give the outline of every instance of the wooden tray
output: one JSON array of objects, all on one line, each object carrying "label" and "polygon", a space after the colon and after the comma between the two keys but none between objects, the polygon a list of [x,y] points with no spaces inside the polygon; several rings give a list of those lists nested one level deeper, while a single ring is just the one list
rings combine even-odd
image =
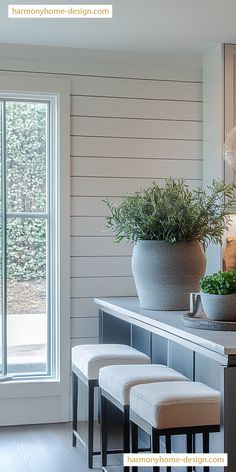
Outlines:
[{"label": "wooden tray", "polygon": [[206,318],[206,317],[205,313],[201,310],[196,313],[197,314],[188,313],[184,315],[183,316],[183,324],[188,327],[192,328],[209,330],[232,331],[236,331],[236,322],[214,321]]}]

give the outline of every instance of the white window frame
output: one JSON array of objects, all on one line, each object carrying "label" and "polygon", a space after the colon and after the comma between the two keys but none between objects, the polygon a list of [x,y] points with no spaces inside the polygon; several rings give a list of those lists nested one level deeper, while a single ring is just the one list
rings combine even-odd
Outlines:
[{"label": "white window frame", "polygon": [[54,179],[53,199],[52,203],[55,220],[53,231],[53,265],[55,272],[53,291],[52,295],[55,305],[54,310],[56,314],[53,327],[56,357],[53,363],[55,369],[51,377],[21,379],[0,383],[0,425],[12,424],[35,423],[55,421],[69,421],[69,390],[70,368],[70,245],[70,206],[69,202],[70,188],[70,80],[49,76],[45,77],[34,74],[16,73],[9,74],[2,72],[0,76],[0,93],[7,96],[14,95],[23,98],[43,97],[51,100],[51,121],[53,125],[51,129],[51,142],[53,146],[50,151],[50,156],[54,158],[50,164]]}]

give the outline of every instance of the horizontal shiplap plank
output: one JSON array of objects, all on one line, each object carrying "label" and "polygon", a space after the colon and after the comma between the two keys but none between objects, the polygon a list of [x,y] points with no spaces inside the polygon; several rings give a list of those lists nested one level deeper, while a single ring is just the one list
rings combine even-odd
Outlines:
[{"label": "horizontal shiplap plank", "polygon": [[[102,199],[102,197],[71,197],[71,216],[108,216],[110,212],[107,206]],[[121,200],[121,198],[113,198],[113,203],[119,203]],[[106,236],[106,234],[103,235]]]},{"label": "horizontal shiplap plank", "polygon": [[94,299],[91,297],[87,297],[89,298],[72,298],[70,301],[70,316],[72,317],[76,317],[76,318],[80,317],[84,318],[85,317],[94,317],[98,316],[98,311],[99,313],[98,306],[94,303]]},{"label": "horizontal shiplap plank", "polygon": [[77,95],[99,96],[118,97],[126,97],[154,99],[177,100],[198,101],[202,100],[202,83],[195,83],[175,81],[162,81],[148,80],[111,78],[103,77],[72,77],[71,84],[71,93]]},{"label": "horizontal shiplap plank", "polygon": [[137,294],[134,283],[133,277],[109,277],[99,278],[93,277],[95,278],[71,278],[71,297],[90,297],[88,296],[97,297],[125,296],[136,296]]},{"label": "horizontal shiplap plank", "polygon": [[99,178],[73,177],[71,177],[71,196],[118,196],[137,191],[151,185],[150,179],[121,179],[111,178],[107,179]]},{"label": "horizontal shiplap plank", "polygon": [[156,140],[148,139],[123,138],[121,139],[117,138],[89,137],[81,137],[71,136],[71,156],[81,156],[104,157],[110,158],[114,157],[137,158],[155,158],[190,159],[198,159],[202,158],[202,141],[180,140],[166,140],[160,139]]},{"label": "horizontal shiplap plank", "polygon": [[[118,196],[132,193],[148,187],[152,185],[152,180],[148,179],[143,179],[115,178],[109,177],[111,178],[75,177],[71,177],[71,196],[114,196]],[[202,185],[201,180],[195,181],[187,180],[187,183],[191,189]],[[159,179],[157,184],[161,185],[165,183],[165,179]]]},{"label": "horizontal shiplap plank", "polygon": [[[132,254],[132,245],[130,245],[124,241],[120,243],[115,243],[113,237],[72,237],[71,240],[71,256],[80,256],[84,257],[89,256],[126,256]],[[91,294],[87,296],[92,296]]]},{"label": "horizontal shiplap plank", "polygon": [[177,177],[182,177],[186,179],[201,179],[202,175],[202,161],[188,160],[180,160],[178,161],[168,160],[126,159],[124,163],[118,158],[109,159],[99,158],[79,158],[73,157],[71,160],[71,174],[75,176],[122,177],[152,178],[154,181],[156,178]]},{"label": "horizontal shiplap plank", "polygon": [[106,229],[106,221],[105,217],[71,217],[71,236],[111,236],[113,231]]},{"label": "horizontal shiplap plank", "polygon": [[168,139],[179,139],[202,140],[202,122],[180,121],[147,120],[127,119],[106,118],[88,117],[71,117],[71,135],[78,136],[90,136],[113,137],[149,138]]},{"label": "horizontal shiplap plank", "polygon": [[87,337],[98,337],[99,331],[99,322],[98,317],[94,318],[90,317],[91,318],[73,318],[72,317],[70,327],[71,325],[71,338]]},{"label": "horizontal shiplap plank", "polygon": [[71,260],[71,277],[97,277],[132,276],[131,267],[131,262],[130,257],[81,257],[72,257]]},{"label": "horizontal shiplap plank", "polygon": [[71,115],[94,116],[106,117],[129,118],[163,119],[174,120],[202,120],[202,102],[173,101],[163,100],[145,100],[101,97],[93,97],[75,96],[71,98]]},{"label": "horizontal shiplap plank", "polygon": [[43,78],[46,72],[49,77],[54,74],[63,76],[67,78],[68,74],[117,77],[156,79],[169,80],[194,81],[202,82],[202,77],[201,64],[202,60],[201,55],[171,54],[158,55],[139,53],[135,54],[133,51],[129,53],[109,51],[98,51],[85,49],[37,46],[30,46],[11,44],[0,46],[1,64],[1,69],[9,72],[11,69],[16,74],[15,70],[24,72],[29,71],[38,75],[43,71]]}]

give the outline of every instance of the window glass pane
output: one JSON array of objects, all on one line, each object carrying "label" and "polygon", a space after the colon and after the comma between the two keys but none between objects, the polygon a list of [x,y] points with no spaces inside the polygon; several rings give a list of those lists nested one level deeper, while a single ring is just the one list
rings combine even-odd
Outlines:
[{"label": "window glass pane", "polygon": [[2,348],[3,350],[2,327],[3,316],[2,297],[2,249],[3,251],[2,242],[2,154],[1,156],[2,148],[2,103],[0,100],[0,375],[2,374],[3,368],[3,362],[2,364],[3,357],[3,353]]},{"label": "window glass pane", "polygon": [[8,240],[7,249],[8,298],[8,373],[42,373],[47,371],[47,283],[46,277],[47,263],[47,223],[45,219],[22,218],[9,218],[7,225],[7,236]]},{"label": "window glass pane", "polygon": [[6,101],[6,147],[7,154],[6,158],[7,170],[7,203],[8,211],[13,212],[42,212],[46,211],[46,167],[47,145],[47,124],[48,104],[44,103],[24,101]]}]

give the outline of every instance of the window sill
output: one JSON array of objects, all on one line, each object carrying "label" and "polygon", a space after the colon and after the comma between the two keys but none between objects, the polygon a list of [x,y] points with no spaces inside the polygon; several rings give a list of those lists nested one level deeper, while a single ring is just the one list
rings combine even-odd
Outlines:
[{"label": "window sill", "polygon": [[8,397],[9,398],[30,397],[49,396],[60,395],[62,390],[63,384],[66,386],[67,382],[65,381],[60,381],[57,379],[48,378],[44,377],[46,378],[24,379],[20,378],[2,382],[0,382],[0,398]]}]

